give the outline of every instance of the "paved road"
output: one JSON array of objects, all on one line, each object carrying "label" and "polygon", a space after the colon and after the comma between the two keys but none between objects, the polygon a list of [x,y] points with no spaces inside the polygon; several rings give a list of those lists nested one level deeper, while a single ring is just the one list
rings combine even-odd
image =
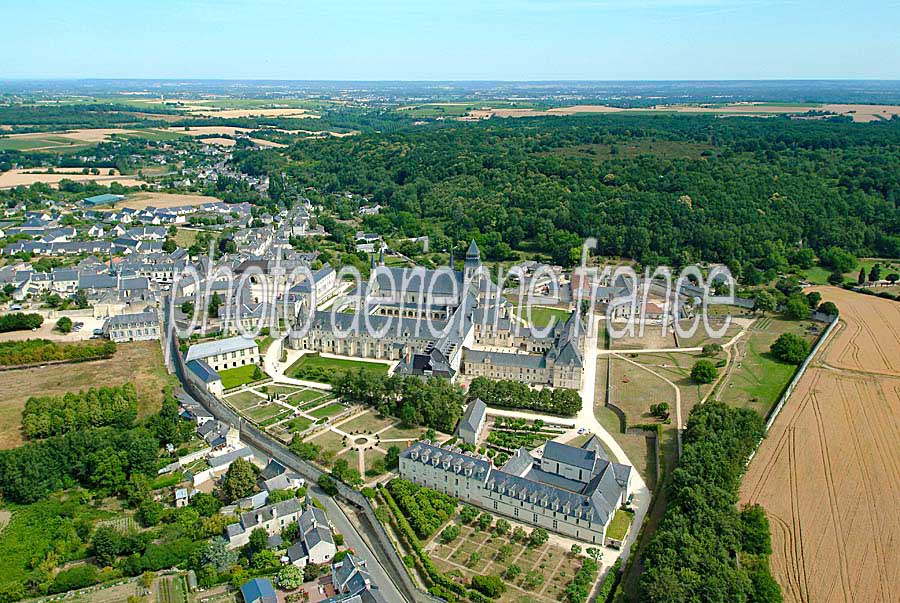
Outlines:
[{"label": "paved road", "polygon": [[[409,603],[408,599],[403,596],[383,567],[380,561],[362,537],[353,522],[350,521],[339,504],[332,498],[319,489],[315,484],[308,484],[311,495],[316,497],[324,505],[329,519],[340,533],[344,535],[345,545],[353,549],[359,558],[366,561],[370,574],[388,602]],[[268,456],[251,445],[255,456],[260,459],[268,459]],[[164,336],[168,334],[164,328]],[[166,324],[165,316],[162,323]],[[170,348],[175,347],[170,342]],[[250,446],[245,440],[246,445]]]},{"label": "paved road", "polygon": [[[578,427],[584,427],[597,435],[618,463],[633,466],[627,455],[615,439],[598,421],[594,411],[597,363],[599,358],[598,337],[598,326],[603,323],[590,316],[585,346],[583,383],[580,392],[582,399],[582,407],[577,416]],[[651,501],[651,494],[643,478],[634,467],[632,481],[632,507],[635,511],[634,520],[621,550],[621,559],[626,559],[639,532]]]}]

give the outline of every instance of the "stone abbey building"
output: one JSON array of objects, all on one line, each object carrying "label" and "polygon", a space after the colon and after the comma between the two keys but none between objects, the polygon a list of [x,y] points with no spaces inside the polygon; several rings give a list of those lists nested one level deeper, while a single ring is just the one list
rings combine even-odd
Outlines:
[{"label": "stone abbey building", "polygon": [[537,459],[522,447],[501,469],[494,468],[488,459],[451,447],[440,447],[427,441],[417,442],[400,455],[400,473],[402,478],[441,492],[490,512],[597,545],[606,545],[606,531],[618,507],[628,501],[631,491],[632,467],[609,461],[596,436],[579,448],[551,441],[546,444],[542,457]]},{"label": "stone abbey building", "polygon": [[447,267],[436,269],[385,267],[383,252],[377,265],[373,264],[369,280],[356,293],[357,313],[318,311],[308,313],[309,329],[290,334],[287,345],[292,348],[348,356],[398,361],[396,372],[409,375],[440,376],[455,380],[463,375],[516,380],[534,386],[580,388],[582,379],[585,326],[575,312],[567,321],[543,330],[523,326],[513,313],[513,308],[491,281],[482,266],[479,249],[473,240],[466,254],[463,272]]}]

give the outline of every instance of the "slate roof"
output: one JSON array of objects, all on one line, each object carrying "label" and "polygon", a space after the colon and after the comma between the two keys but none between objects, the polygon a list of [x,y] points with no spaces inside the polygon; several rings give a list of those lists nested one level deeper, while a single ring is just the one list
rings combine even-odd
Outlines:
[{"label": "slate roof", "polygon": [[143,325],[154,325],[158,323],[158,317],[156,311],[149,311],[140,313],[124,314],[113,316],[108,319],[108,324],[109,328],[134,326]]},{"label": "slate roof", "polygon": [[209,458],[208,462],[211,468],[216,469],[222,467],[224,467],[239,458],[248,458],[253,455],[249,448],[243,447],[218,456]]},{"label": "slate roof", "polygon": [[186,363],[186,367],[191,371],[205,383],[209,383],[221,380],[220,376],[202,359],[195,360],[191,360]]},{"label": "slate roof", "polygon": [[596,452],[593,450],[588,450],[571,446],[555,441],[548,441],[544,447],[543,458],[546,460],[550,460],[588,470],[593,470],[596,462]]},{"label": "slate roof", "polygon": [[252,348],[258,346],[254,339],[237,336],[230,338],[201,343],[193,345],[188,349],[186,360],[188,362],[195,359],[201,359],[225,353]]},{"label": "slate roof", "polygon": [[247,582],[241,586],[241,592],[245,603],[277,603],[277,599],[274,588],[271,582],[268,578],[257,578]]},{"label": "slate roof", "polygon": [[298,512],[301,508],[301,503],[297,498],[293,498],[259,508],[259,509],[242,513],[240,517],[240,524],[246,532],[260,523],[257,519],[257,515],[264,519],[268,519],[274,516],[286,516]]},{"label": "slate roof", "polygon": [[477,431],[486,413],[487,407],[485,403],[479,398],[470,403],[467,408],[460,421],[459,429],[467,429],[473,432]]}]

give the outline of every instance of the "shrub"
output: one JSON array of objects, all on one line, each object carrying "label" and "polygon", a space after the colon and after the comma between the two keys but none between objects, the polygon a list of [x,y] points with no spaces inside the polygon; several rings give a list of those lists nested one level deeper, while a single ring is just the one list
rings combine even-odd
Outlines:
[{"label": "shrub", "polygon": [[68,317],[63,316],[56,323],[56,329],[60,332],[66,334],[71,332],[73,327],[73,321]]},{"label": "shrub", "polygon": [[13,313],[0,316],[0,332],[5,332],[36,329],[42,325],[44,318],[39,314],[33,313],[29,314],[19,313]]},{"label": "shrub", "polygon": [[506,591],[506,587],[502,579],[498,576],[489,576],[477,575],[472,578],[471,583],[472,588],[491,598],[498,598]]}]

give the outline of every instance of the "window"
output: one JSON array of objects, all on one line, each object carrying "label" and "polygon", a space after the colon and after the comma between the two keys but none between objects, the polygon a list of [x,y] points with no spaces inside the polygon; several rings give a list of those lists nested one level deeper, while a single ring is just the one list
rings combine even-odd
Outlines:
[{"label": "window", "polygon": [[558,529],[558,524],[557,520],[553,520],[553,529],[556,530]]},{"label": "window", "polygon": [[514,516],[517,517],[519,516],[519,510],[518,508],[514,508]]},{"label": "window", "polygon": [[538,522],[538,516],[537,514],[533,514],[533,522],[536,523]]},{"label": "window", "polygon": [[499,502],[495,501],[493,503],[493,508],[494,510],[498,510],[498,503]]}]

